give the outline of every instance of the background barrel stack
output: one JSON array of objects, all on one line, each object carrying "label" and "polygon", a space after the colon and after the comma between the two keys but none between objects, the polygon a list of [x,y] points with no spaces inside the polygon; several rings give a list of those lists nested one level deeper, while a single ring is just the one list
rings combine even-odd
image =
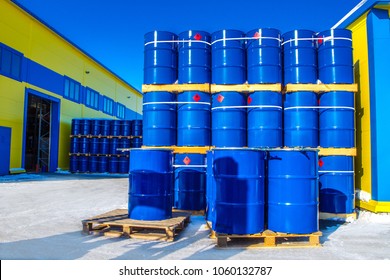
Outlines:
[{"label": "background barrel stack", "polygon": [[98,119],[73,119],[71,128],[70,165],[69,171],[73,173],[118,173],[127,174],[129,171],[129,152],[120,149],[128,149],[132,147],[138,147],[142,146],[142,120],[120,120]]},{"label": "background barrel stack", "polygon": [[[237,30],[220,30],[211,34],[193,29],[176,35],[169,32],[153,31],[145,35],[144,102],[144,149],[150,152],[166,149],[173,151],[174,182],[172,182],[172,206],[186,210],[197,210],[206,209],[206,219],[218,235],[247,235],[270,231],[288,234],[317,234],[319,227],[319,211],[336,214],[348,214],[354,212],[353,157],[356,153],[354,146],[354,93],[358,87],[353,83],[351,38],[349,30],[335,30],[318,33],[308,30],[295,30],[282,34],[278,30],[270,28],[258,28],[245,33]],[[148,162],[144,162],[144,170],[148,170]]]}]

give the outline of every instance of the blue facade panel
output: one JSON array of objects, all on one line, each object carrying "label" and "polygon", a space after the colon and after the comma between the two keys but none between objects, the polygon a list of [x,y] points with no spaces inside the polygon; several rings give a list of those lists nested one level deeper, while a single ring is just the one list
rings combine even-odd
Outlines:
[{"label": "blue facade panel", "polygon": [[388,86],[389,77],[388,70],[390,66],[390,54],[389,50],[390,42],[390,22],[388,10],[372,9],[368,15],[367,20],[368,49],[369,63],[370,88],[371,124],[371,152],[372,156],[371,160],[372,168],[372,199],[378,201],[390,201],[390,187],[388,179],[388,168],[390,165],[390,158],[387,152],[390,135],[390,131],[387,117],[388,111],[388,106],[390,103],[390,96]]},{"label": "blue facade panel", "polygon": [[0,126],[0,153],[1,157],[0,164],[0,175],[5,175],[9,173],[10,165],[10,158],[11,138],[11,128],[5,127]]}]

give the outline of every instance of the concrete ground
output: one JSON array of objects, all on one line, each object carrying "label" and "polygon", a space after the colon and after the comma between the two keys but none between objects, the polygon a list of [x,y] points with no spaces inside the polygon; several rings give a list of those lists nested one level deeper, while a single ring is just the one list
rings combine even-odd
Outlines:
[{"label": "concrete ground", "polygon": [[351,223],[345,223],[334,221],[322,221],[320,230],[324,233],[321,239],[322,247],[310,248],[264,248],[252,249],[234,248],[220,249],[215,246],[215,240],[208,238],[209,231],[205,225],[204,218],[199,216],[191,217],[191,222],[175,242],[147,241],[138,239],[118,238],[82,234],[81,220],[119,208],[127,208],[128,179],[124,176],[55,174],[36,175],[27,174],[0,177],[0,260],[27,259],[50,260],[85,259],[100,260],[115,259],[119,260],[184,259],[188,260],[209,259],[224,259],[309,260],[336,260],[340,259],[355,260],[361,259],[382,260],[390,258],[390,214],[374,214],[363,211],[359,213],[359,219]]}]

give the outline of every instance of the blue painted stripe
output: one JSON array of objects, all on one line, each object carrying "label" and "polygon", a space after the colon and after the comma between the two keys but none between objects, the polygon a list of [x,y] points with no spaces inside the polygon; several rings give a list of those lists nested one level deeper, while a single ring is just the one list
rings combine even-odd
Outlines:
[{"label": "blue painted stripe", "polygon": [[390,54],[389,50],[390,40],[390,32],[389,28],[390,22],[388,11],[379,9],[372,9],[368,15],[367,20],[368,52],[370,85],[370,107],[371,129],[371,155],[372,189],[372,199],[378,201],[390,201],[390,188],[388,188],[388,168],[390,165],[390,158],[385,151],[388,149],[388,140],[390,137],[390,131],[388,128],[388,121],[386,117],[388,113],[388,104],[390,104],[390,96],[388,93],[388,68],[390,64]]}]

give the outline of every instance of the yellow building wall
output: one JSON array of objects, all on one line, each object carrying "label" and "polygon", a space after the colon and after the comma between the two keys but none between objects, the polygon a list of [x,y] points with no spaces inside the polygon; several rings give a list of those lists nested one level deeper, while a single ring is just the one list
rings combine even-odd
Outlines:
[{"label": "yellow building wall", "polygon": [[[22,53],[26,57],[62,75],[67,76],[96,91],[124,105],[138,114],[142,114],[142,95],[102,66],[75,47],[10,1],[6,0],[0,0],[0,42]],[[91,109],[81,104],[77,104],[54,93],[26,83],[16,81],[0,75],[0,125],[12,127],[11,152],[11,168],[21,167],[22,150],[25,88],[31,88],[61,100],[60,116],[59,157],[58,167],[67,169],[69,162],[68,156],[70,141],[71,119],[76,118],[116,118],[102,112]]]},{"label": "yellow building wall", "polygon": [[368,193],[371,193],[371,151],[370,128],[370,101],[369,78],[369,65],[368,56],[367,33],[366,21],[367,17],[367,13],[366,13],[348,27],[352,31],[353,53],[355,76],[355,80],[358,84],[359,90],[356,95],[355,100],[356,109],[355,113],[356,117],[356,145],[358,150],[356,159],[355,160],[355,168],[356,172],[355,177],[355,186],[357,190],[361,190]]}]

